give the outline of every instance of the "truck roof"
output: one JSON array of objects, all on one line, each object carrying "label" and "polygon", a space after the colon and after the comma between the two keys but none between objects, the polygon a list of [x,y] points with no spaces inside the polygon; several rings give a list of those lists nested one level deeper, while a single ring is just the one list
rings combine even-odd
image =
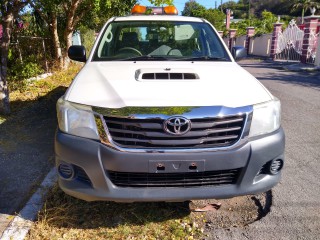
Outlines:
[{"label": "truck roof", "polygon": [[196,22],[203,22],[204,20],[199,18],[193,17],[182,16],[172,15],[128,15],[130,16],[121,17],[117,17],[113,20],[116,21],[151,21],[177,21]]}]

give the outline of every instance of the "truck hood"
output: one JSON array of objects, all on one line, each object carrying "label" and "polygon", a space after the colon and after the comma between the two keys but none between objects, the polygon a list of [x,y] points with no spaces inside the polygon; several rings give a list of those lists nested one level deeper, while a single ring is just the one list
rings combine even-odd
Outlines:
[{"label": "truck hood", "polygon": [[[165,61],[157,62],[152,61],[148,62],[91,62],[87,63],[74,80],[65,95],[65,99],[72,102],[104,108],[120,108],[130,106],[158,107],[175,106],[215,106],[238,107],[252,105],[270,100],[272,96],[264,87],[260,82],[235,62],[169,62]],[[141,73],[192,73],[197,79],[141,79]]]}]

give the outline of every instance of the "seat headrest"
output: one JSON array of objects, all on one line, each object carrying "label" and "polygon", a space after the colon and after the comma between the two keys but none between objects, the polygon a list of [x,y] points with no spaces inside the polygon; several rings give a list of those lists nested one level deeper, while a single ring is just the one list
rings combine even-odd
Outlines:
[{"label": "seat headrest", "polygon": [[122,41],[124,41],[128,43],[132,43],[129,45],[133,45],[139,42],[138,38],[138,34],[135,32],[127,32],[123,33]]}]

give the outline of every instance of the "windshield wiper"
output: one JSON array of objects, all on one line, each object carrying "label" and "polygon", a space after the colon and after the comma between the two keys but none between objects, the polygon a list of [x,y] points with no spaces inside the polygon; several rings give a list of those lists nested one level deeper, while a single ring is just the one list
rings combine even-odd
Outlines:
[{"label": "windshield wiper", "polygon": [[155,60],[164,61],[169,59],[167,57],[159,56],[146,55],[142,55],[142,56],[131,57],[122,59],[118,59],[116,60],[123,61],[140,61],[138,60],[143,61],[153,61]]},{"label": "windshield wiper", "polygon": [[204,56],[196,56],[198,57],[194,57],[178,58],[174,60],[179,61],[229,61],[231,60],[224,57],[220,57]]}]

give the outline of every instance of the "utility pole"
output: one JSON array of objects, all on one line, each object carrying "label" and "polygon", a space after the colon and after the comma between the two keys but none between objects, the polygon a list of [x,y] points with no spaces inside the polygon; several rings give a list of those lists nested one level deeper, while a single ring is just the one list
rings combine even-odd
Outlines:
[{"label": "utility pole", "polygon": [[251,20],[250,11],[251,5],[251,1],[249,0],[248,3],[248,15],[249,21],[249,25],[251,25]]},{"label": "utility pole", "polygon": [[215,1],[215,9],[217,9],[217,1]]},{"label": "utility pole", "polygon": [[221,12],[223,12],[222,1],[222,0],[221,1],[221,6],[220,4],[221,10]]}]

